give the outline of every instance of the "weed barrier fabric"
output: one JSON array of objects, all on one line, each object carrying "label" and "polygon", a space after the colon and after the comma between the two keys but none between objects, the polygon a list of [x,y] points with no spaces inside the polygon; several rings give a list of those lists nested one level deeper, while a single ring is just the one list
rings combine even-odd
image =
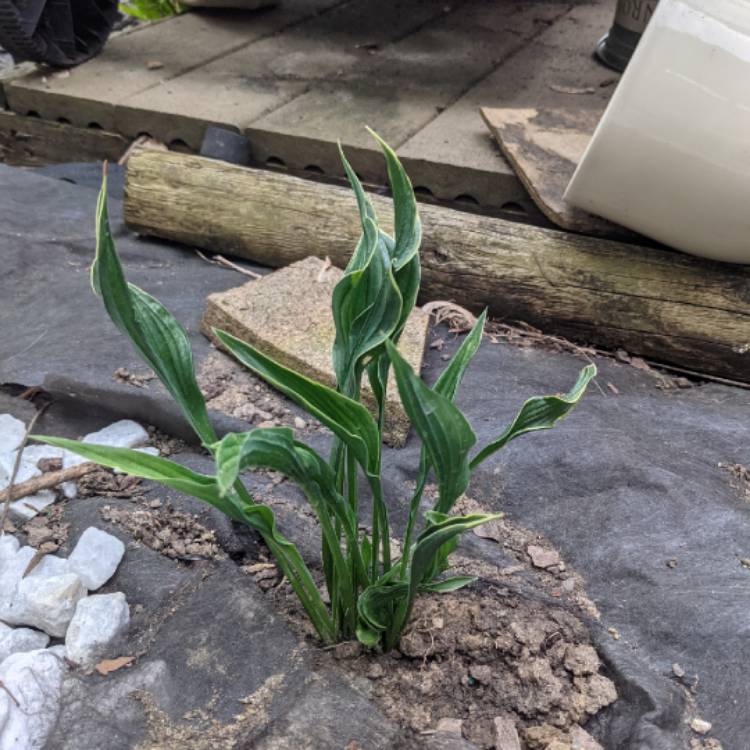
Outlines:
[{"label": "weed barrier fabric", "polygon": [[[601,613],[601,625],[592,624],[592,635],[621,697],[588,726],[608,750],[676,750],[687,746],[692,736],[685,723],[694,714],[710,721],[725,750],[745,750],[750,744],[750,687],[745,676],[750,657],[750,571],[739,562],[750,557],[750,505],[719,463],[750,465],[750,391],[713,384],[663,391],[650,374],[606,359],[596,361],[601,374],[572,415],[554,430],[521,438],[487,461],[476,475],[468,494],[487,510],[503,510],[513,522],[546,535],[585,580],[587,593]],[[97,413],[135,418],[185,436],[185,426],[163,390],[152,382],[144,389],[118,382],[113,375],[119,367],[137,373],[146,370],[122,336],[117,333],[89,288],[88,271],[94,248],[93,220],[99,168],[96,164],[54,167],[54,178],[0,165],[0,232],[4,270],[0,282],[0,384],[44,385],[85,421]],[[486,339],[467,374],[457,401],[476,430],[480,446],[499,434],[526,397],[568,390],[583,363],[570,354],[492,343]],[[206,295],[245,282],[237,273],[205,262],[190,249],[136,237],[122,226],[120,201],[110,202],[115,236],[129,279],[157,296],[188,329],[198,363],[211,351],[198,326]],[[395,525],[420,446],[412,435],[405,449],[386,452]],[[424,377],[432,383],[460,341],[438,328],[429,337],[446,341],[442,350],[428,349]],[[469,554],[492,555],[488,541],[470,537],[466,543]],[[673,663],[686,672],[681,682],[673,675]],[[614,627],[621,637],[615,641],[607,629]]]}]

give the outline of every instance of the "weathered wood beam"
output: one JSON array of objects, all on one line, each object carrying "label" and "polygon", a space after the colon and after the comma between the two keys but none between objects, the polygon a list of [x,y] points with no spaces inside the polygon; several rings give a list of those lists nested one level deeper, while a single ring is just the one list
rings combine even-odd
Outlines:
[{"label": "weathered wood beam", "polygon": [[[424,228],[422,299],[449,299],[476,311],[487,306],[494,316],[526,321],[547,331],[607,347],[618,347],[656,360],[720,376],[750,381],[750,268],[705,261],[676,252],[590,238],[462,212],[431,205],[420,206]],[[345,265],[360,234],[354,197],[348,189],[292,177],[281,173],[244,168],[195,156],[142,150],[130,157],[126,188],[125,216],[130,228],[220,253],[228,253],[277,268],[310,255],[329,257],[335,265]],[[391,211],[391,199],[372,195],[376,209],[387,226]]]}]

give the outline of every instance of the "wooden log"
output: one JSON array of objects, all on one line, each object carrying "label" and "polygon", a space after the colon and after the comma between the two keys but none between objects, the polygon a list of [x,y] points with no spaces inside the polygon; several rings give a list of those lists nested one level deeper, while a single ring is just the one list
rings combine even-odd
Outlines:
[{"label": "wooden log", "polygon": [[[706,261],[680,253],[586,237],[457,211],[433,205],[419,207],[424,228],[422,300],[448,299],[476,311],[487,306],[493,315],[509,320],[524,320],[548,332],[586,342],[627,351],[667,363],[728,378],[750,381],[750,268]],[[352,191],[275,172],[244,168],[195,156],[143,150],[130,158],[126,187],[125,219],[134,230],[278,267],[311,255],[327,256],[339,267],[346,263],[361,233]],[[373,195],[373,203],[386,229],[390,223],[391,199]]]}]

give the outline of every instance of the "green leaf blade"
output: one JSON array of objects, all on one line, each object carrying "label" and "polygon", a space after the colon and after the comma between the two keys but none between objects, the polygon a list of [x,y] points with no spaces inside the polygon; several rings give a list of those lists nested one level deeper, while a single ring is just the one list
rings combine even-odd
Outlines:
[{"label": "green leaf blade", "polygon": [[127,283],[117,254],[109,225],[106,194],[107,184],[105,178],[98,198],[96,232],[96,254],[91,269],[91,283],[96,294],[102,298],[105,308],[116,327],[129,338],[143,359],[154,371],[175,400],[198,436],[205,445],[216,440],[215,433],[209,421],[204,399],[195,379],[192,350],[187,333],[159,301],[134,285]]},{"label": "green leaf blade", "polygon": [[471,461],[471,469],[476,468],[480,463],[503,447],[509,442],[519,436],[530,432],[550,429],[576,406],[585,392],[588,385],[597,373],[596,365],[590,364],[582,369],[575,384],[567,394],[560,396],[555,396],[534,397],[526,401],[508,428],[496,439],[483,448]]},{"label": "green leaf blade", "polygon": [[468,454],[477,439],[467,420],[448,398],[428,387],[412,370],[390,342],[386,347],[393,366],[402,403],[415,429],[420,436],[438,480],[439,498],[436,510],[446,514],[468,486],[470,476]]},{"label": "green leaf blade", "polygon": [[219,329],[214,329],[215,335],[231,354],[242,364],[275,388],[285,394],[330,429],[353,451],[358,461],[367,474],[374,476],[379,472],[379,452],[380,438],[378,428],[371,415],[363,405],[332,389],[295,372],[277,363],[250,345]]}]

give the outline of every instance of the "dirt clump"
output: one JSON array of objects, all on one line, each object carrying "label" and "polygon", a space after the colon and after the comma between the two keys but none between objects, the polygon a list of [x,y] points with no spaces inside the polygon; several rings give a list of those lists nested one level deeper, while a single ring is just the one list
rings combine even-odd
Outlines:
[{"label": "dirt clump", "polygon": [[396,651],[382,656],[354,651],[349,661],[334,654],[339,664],[372,681],[372,695],[385,713],[418,735],[435,730],[442,719],[460,720],[462,735],[483,750],[495,747],[498,716],[512,719],[523,745],[530,750],[545,750],[555,741],[562,749],[571,747],[571,732],[578,732],[582,723],[618,698],[613,682],[600,672],[601,664],[583,622],[569,612],[498,585],[478,585],[479,590],[425,596],[417,600],[411,622]]},{"label": "dirt clump", "polygon": [[105,506],[99,511],[105,520],[116,524],[128,531],[135,540],[172,559],[186,560],[205,559],[219,559],[224,556],[220,548],[214,531],[208,529],[199,522],[196,516],[176,510],[170,505],[163,506],[159,500],[150,500],[148,506],[126,507]]},{"label": "dirt clump", "polygon": [[215,410],[244,421],[257,427],[284,426],[303,432],[322,428],[303,411],[283,398],[280,394],[222,352],[214,351],[209,354],[198,373],[198,383],[205,397],[208,408]]}]

